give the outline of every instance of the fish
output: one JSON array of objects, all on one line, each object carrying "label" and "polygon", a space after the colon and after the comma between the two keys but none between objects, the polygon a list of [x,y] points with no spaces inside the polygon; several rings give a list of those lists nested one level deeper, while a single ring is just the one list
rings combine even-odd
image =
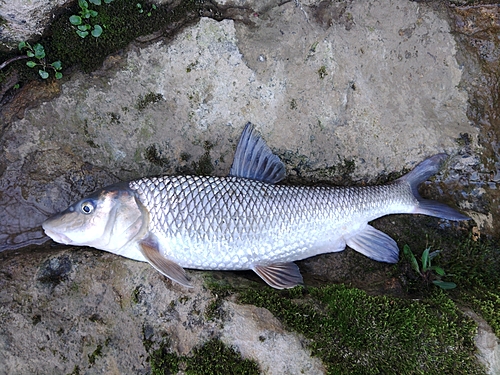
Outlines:
[{"label": "fish", "polygon": [[385,185],[352,187],[302,186],[279,184],[286,176],[285,164],[272,151],[251,123],[247,123],[241,135],[229,174],[225,177],[184,175],[178,176],[147,177],[108,186],[77,202],[45,221],[42,226],[46,234],[56,242],[76,246],[87,246],[106,251],[128,258],[149,263],[164,276],[186,287],[193,287],[184,269],[211,270],[252,270],[270,286],[279,289],[291,288],[304,283],[298,266],[293,262],[321,254],[341,251],[348,247],[378,262],[398,263],[399,251],[397,243],[388,235],[368,224],[373,220],[389,214],[422,214],[455,221],[470,220],[467,216],[444,204],[421,198],[417,187],[438,171],[448,156],[443,153],[429,157],[407,174]]}]

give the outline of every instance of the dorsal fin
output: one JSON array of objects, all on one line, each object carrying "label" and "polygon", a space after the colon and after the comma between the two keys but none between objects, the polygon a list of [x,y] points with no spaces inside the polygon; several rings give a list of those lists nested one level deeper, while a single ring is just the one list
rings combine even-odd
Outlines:
[{"label": "dorsal fin", "polygon": [[246,124],[237,147],[233,163],[229,174],[230,176],[247,178],[270,183],[276,183],[282,180],[286,175],[286,168],[277,155],[273,154],[265,142],[257,132],[250,122]]}]

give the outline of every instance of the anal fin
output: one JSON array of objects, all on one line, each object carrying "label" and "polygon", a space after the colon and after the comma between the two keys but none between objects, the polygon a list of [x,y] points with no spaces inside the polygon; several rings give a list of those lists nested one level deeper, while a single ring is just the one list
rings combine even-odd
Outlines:
[{"label": "anal fin", "polygon": [[154,268],[165,276],[178,283],[186,287],[192,288],[192,286],[188,280],[184,269],[176,263],[166,258],[160,253],[158,244],[155,240],[148,236],[148,237],[139,242],[141,251],[144,256],[147,260]]},{"label": "anal fin", "polygon": [[374,260],[389,263],[397,263],[399,256],[399,249],[395,241],[386,234],[369,225],[367,225],[363,230],[350,238],[346,239],[346,244],[353,249]]},{"label": "anal fin", "polygon": [[290,262],[263,266],[264,265],[255,265],[252,269],[270,286],[277,289],[282,289],[291,288],[303,284],[303,279],[297,264]]}]

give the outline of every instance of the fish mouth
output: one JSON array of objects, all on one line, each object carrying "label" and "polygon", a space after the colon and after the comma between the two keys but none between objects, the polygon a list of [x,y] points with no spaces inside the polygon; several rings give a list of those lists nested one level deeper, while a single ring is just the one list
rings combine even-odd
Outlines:
[{"label": "fish mouth", "polygon": [[56,242],[68,245],[72,244],[72,240],[65,235],[52,230],[47,228],[43,225],[42,226],[46,235],[53,239]]}]

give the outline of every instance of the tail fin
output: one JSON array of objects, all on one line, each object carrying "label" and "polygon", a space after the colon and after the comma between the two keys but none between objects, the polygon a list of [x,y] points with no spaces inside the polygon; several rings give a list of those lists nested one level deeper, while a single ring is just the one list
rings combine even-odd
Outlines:
[{"label": "tail fin", "polygon": [[405,182],[409,184],[413,194],[418,201],[419,202],[413,213],[433,216],[445,219],[458,221],[461,220],[469,220],[470,218],[447,206],[447,205],[431,200],[423,199],[418,192],[418,186],[430,177],[438,172],[447,155],[443,153],[432,156],[422,162],[410,172],[396,181],[401,182]]}]

